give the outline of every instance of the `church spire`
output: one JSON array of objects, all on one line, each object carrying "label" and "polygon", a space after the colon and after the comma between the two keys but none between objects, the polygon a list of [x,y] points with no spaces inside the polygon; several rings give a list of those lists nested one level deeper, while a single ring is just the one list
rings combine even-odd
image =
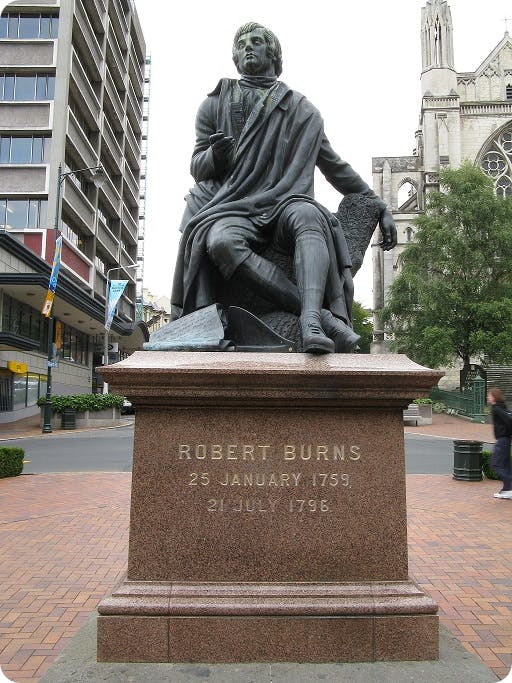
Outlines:
[{"label": "church spire", "polygon": [[454,66],[453,35],[453,28],[451,12],[446,0],[428,0],[422,10],[421,23],[422,69],[421,81],[423,94],[443,97],[455,94],[457,90],[457,81]]},{"label": "church spire", "polygon": [[445,0],[430,0],[422,10],[421,40],[422,38],[422,72],[434,68],[443,68],[454,69],[453,38],[453,28],[450,8]]}]

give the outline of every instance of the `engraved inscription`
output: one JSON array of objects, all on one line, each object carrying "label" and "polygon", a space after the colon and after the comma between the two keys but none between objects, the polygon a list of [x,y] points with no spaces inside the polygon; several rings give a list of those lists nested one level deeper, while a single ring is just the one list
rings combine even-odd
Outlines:
[{"label": "engraved inscription", "polygon": [[311,444],[285,444],[278,450],[267,444],[179,444],[177,448],[176,459],[181,461],[200,460],[209,460],[214,461],[218,460],[250,462],[265,462],[273,456],[285,461],[324,461],[341,462],[349,460],[356,461],[360,459],[362,455],[360,446],[356,444],[315,445]]},{"label": "engraved inscription", "polygon": [[290,499],[289,504],[289,511],[292,512],[304,513],[327,512],[329,511],[328,501],[324,499],[319,500],[315,499]]},{"label": "engraved inscription", "polygon": [[271,447],[269,445],[243,444],[244,445],[230,444],[225,445],[219,444],[198,444],[194,445],[188,444],[179,444],[178,449],[177,460],[225,460],[229,461],[238,460],[249,462],[259,461],[263,462],[267,460],[267,454]]},{"label": "engraved inscription", "polygon": [[[190,487],[195,487],[199,495],[197,502],[205,506],[208,513],[290,514],[295,515],[323,514],[334,510],[340,499],[341,492],[351,489],[351,478],[354,468],[358,470],[362,455],[361,445],[355,444],[284,444],[280,446],[272,446],[268,444],[177,444],[173,457],[191,471],[186,472],[186,484]],[[335,498],[322,497],[330,491],[334,494],[339,490]],[[196,471],[194,463],[205,469],[210,471]],[[216,490],[217,497],[206,498],[210,489],[210,495]],[[273,491],[277,497],[265,496],[265,489],[270,495]],[[293,471],[283,471],[287,464]],[[201,489],[205,491],[204,499],[200,493]],[[215,461],[220,461],[218,466],[214,466]]]},{"label": "engraved inscription", "polygon": [[230,499],[209,499],[207,502],[207,512],[237,512],[260,513],[268,512],[272,513],[276,512],[278,506],[281,501],[271,498],[239,498]]}]

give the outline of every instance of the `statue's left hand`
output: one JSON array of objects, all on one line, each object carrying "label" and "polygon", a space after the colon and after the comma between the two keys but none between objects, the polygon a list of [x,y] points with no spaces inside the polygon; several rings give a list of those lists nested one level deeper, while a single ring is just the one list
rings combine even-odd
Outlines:
[{"label": "statue's left hand", "polygon": [[381,230],[382,238],[381,242],[379,242],[379,246],[386,251],[390,250],[396,246],[397,242],[397,229],[391,212],[386,208],[381,214],[379,220],[379,225]]}]

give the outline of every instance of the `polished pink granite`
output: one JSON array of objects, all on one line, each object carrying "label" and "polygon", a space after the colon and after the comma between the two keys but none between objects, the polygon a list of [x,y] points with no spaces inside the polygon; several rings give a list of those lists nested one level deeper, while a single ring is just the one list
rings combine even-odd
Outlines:
[{"label": "polished pink granite", "polygon": [[[140,634],[151,622],[160,639],[146,656],[157,661],[239,661],[363,661],[386,658],[419,659],[437,657],[437,606],[408,579],[402,409],[415,397],[426,395],[441,374],[412,363],[404,356],[208,353],[139,352],[122,362],[100,370],[113,390],[129,397],[136,411],[128,574],[125,583],[100,605],[98,652],[102,660],[120,661],[127,656],[114,633],[124,623],[124,633]],[[169,628],[169,649],[162,655],[162,623]],[[235,636],[242,618],[249,645]],[[151,661],[137,649],[134,661]],[[400,629],[407,628],[402,647],[398,646]]]}]

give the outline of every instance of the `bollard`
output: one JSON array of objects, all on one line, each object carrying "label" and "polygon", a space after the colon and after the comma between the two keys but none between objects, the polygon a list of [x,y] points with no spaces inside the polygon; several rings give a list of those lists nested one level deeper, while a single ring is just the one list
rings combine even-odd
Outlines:
[{"label": "bollard", "polygon": [[470,481],[480,481],[483,479],[482,470],[482,457],[483,443],[478,441],[460,440],[454,440],[454,461],[453,478],[457,480]]}]

